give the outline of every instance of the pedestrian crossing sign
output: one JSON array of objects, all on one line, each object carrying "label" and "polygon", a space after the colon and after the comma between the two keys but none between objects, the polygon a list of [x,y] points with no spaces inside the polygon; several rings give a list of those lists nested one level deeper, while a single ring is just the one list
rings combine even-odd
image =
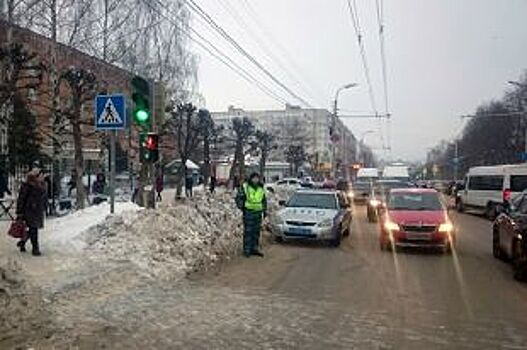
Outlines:
[{"label": "pedestrian crossing sign", "polygon": [[117,94],[115,95],[97,95],[95,103],[95,125],[97,130],[114,130],[125,129],[126,125],[126,105],[124,95]]}]

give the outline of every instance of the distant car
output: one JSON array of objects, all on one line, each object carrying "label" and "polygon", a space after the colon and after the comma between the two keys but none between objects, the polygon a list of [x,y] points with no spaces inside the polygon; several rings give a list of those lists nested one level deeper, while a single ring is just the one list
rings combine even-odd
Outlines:
[{"label": "distant car", "polygon": [[268,191],[273,192],[278,189],[291,190],[295,190],[301,187],[302,183],[303,182],[299,179],[295,178],[285,178],[283,179],[278,181],[274,183],[268,184],[265,185],[265,187]]},{"label": "distant car", "polygon": [[493,254],[495,258],[506,260],[512,262],[514,273],[514,278],[520,281],[527,281],[527,238],[527,203],[527,191],[525,191],[514,197],[507,205],[497,207],[499,214],[493,225]]},{"label": "distant car", "polygon": [[360,182],[355,182],[352,184],[353,200],[356,203],[366,203],[367,201],[370,197],[372,193],[373,183],[370,181],[364,181],[366,182],[358,181]]},{"label": "distant car", "polygon": [[449,217],[447,209],[440,199],[440,195],[435,189],[427,189],[410,188],[406,189],[393,189],[389,192],[386,205],[381,214],[379,239],[381,251],[399,247],[427,247],[440,249],[445,252],[451,252],[455,242],[455,229]]},{"label": "distant car", "polygon": [[332,179],[325,179],[322,184],[322,187],[320,188],[327,189],[334,189],[336,188],[336,184],[334,180]]},{"label": "distant car", "polygon": [[347,202],[338,196],[337,192],[320,190],[299,190],[293,194],[287,203],[282,203],[285,207],[271,217],[271,229],[276,241],[281,242],[287,240],[322,240],[329,241],[332,246],[339,246],[344,236],[350,235],[352,216],[351,208]]},{"label": "distant car", "polygon": [[408,182],[403,181],[391,180],[379,180],[373,188],[372,194],[367,202],[367,217],[369,222],[376,222],[379,215],[379,210],[386,202],[386,197],[391,189],[400,188],[411,188],[416,186]]}]

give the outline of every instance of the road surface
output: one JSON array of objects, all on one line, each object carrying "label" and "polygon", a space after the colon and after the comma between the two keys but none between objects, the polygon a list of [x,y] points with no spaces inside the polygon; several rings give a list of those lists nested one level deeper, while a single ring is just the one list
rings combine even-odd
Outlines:
[{"label": "road surface", "polygon": [[[454,219],[459,229],[457,251],[451,255],[420,252],[401,252],[396,254],[379,251],[376,224],[367,223],[364,207],[357,207],[355,214],[352,236],[337,249],[314,244],[267,245],[265,258],[239,258],[223,266],[217,271],[204,273],[179,283],[142,281],[126,277],[132,272],[115,270],[110,273],[121,277],[110,284],[95,277],[89,293],[80,294],[63,289],[54,299],[54,316],[69,328],[63,330],[69,337],[52,337],[45,344],[83,348],[140,349],[482,349],[527,349],[527,286],[513,280],[510,266],[494,259],[491,254],[490,222],[474,215],[455,215]],[[115,281],[120,281],[117,289]]]}]

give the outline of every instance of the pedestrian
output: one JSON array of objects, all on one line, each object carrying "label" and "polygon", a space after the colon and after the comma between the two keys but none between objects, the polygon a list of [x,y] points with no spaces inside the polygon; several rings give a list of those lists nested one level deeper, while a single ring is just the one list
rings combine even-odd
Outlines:
[{"label": "pedestrian", "polygon": [[156,190],[157,194],[156,201],[162,201],[162,197],[161,194],[164,189],[164,180],[162,172],[159,172],[158,176],[156,178]]},{"label": "pedestrian", "polygon": [[4,169],[3,167],[1,168],[0,169],[0,199],[2,199],[4,198],[6,193],[10,196],[12,195],[8,187],[8,178],[7,173]]},{"label": "pedestrian", "polygon": [[92,193],[94,196],[93,200],[93,204],[97,205],[105,201],[107,201],[107,198],[106,193],[107,187],[105,179],[105,175],[102,173],[98,173],[96,176],[96,180],[92,185]]},{"label": "pedestrian", "polygon": [[71,173],[70,179],[68,183],[68,195],[70,198],[74,194],[73,191],[76,190],[76,169],[73,169]]},{"label": "pedestrian", "polygon": [[209,189],[211,194],[214,194],[215,192],[216,183],[216,179],[215,175],[212,175],[210,178]]},{"label": "pedestrian", "polygon": [[243,242],[243,252],[246,257],[253,255],[263,257],[264,255],[259,248],[259,242],[262,218],[266,216],[267,202],[264,188],[260,180],[260,175],[257,173],[252,173],[249,178],[249,181],[244,183],[238,190],[236,198],[236,204],[243,214],[244,235]]},{"label": "pedestrian", "polygon": [[25,245],[28,238],[31,241],[32,249],[32,255],[37,256],[41,256],[38,239],[38,230],[43,228],[44,220],[44,215],[46,208],[46,186],[43,172],[38,168],[33,168],[28,174],[25,182],[22,183],[17,200],[17,220],[23,221],[26,225],[28,229],[28,237],[20,240],[17,244],[21,252],[26,252]]},{"label": "pedestrian", "polygon": [[185,191],[186,197],[192,197],[193,193],[193,186],[194,182],[192,174],[188,173],[185,179]]}]

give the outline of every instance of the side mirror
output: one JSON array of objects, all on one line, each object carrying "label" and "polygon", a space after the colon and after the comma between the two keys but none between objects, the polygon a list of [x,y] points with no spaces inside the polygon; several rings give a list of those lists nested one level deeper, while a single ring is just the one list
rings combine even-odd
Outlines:
[{"label": "side mirror", "polygon": [[278,204],[280,205],[278,206],[282,206],[282,207],[286,205],[286,201],[284,200],[279,200]]}]

